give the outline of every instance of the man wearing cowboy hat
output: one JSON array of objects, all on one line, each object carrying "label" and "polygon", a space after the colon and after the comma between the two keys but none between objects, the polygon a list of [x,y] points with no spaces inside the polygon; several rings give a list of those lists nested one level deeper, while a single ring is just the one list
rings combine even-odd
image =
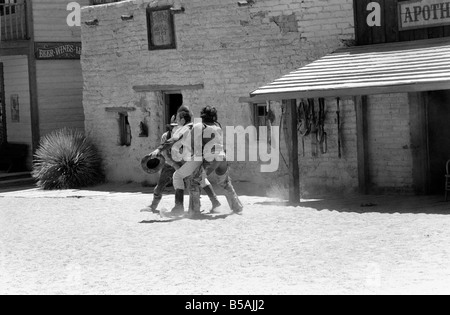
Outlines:
[{"label": "man wearing cowboy hat", "polygon": [[[162,170],[159,178],[158,183],[154,190],[153,201],[151,205],[141,210],[141,212],[147,212],[160,213],[156,210],[162,199],[163,193],[167,186],[172,182],[173,174],[175,173],[176,169],[180,167],[177,163],[172,160],[170,151],[166,151],[162,154],[165,159],[165,164]],[[178,125],[176,121],[176,116],[172,116],[171,123],[167,125],[167,132],[162,135],[161,140],[161,144],[165,143],[171,137]]]},{"label": "man wearing cowboy hat", "polygon": [[[150,211],[157,212],[156,209],[162,197],[162,193],[173,178],[174,173],[183,166],[183,162],[175,162],[172,158],[172,154],[177,154],[176,150],[170,150],[175,142],[186,140],[186,135],[190,133],[193,125],[192,120],[193,114],[187,106],[181,106],[177,113],[176,122],[171,123],[177,126],[177,130],[173,130],[170,134],[167,133],[162,137],[161,146],[150,155],[155,157],[161,154],[166,160],[166,166],[171,168],[170,172],[163,169],[158,185],[155,189],[156,192],[153,204],[150,207]],[[176,189],[175,196],[175,206],[171,213],[175,215],[180,215],[184,214],[184,181],[183,184],[179,187],[174,184]],[[208,196],[212,204],[212,209],[219,208],[221,205],[210,183],[207,179],[203,181],[201,186]],[[182,161],[182,158],[178,157],[177,161]],[[149,211],[148,208],[141,210],[144,211]],[[173,116],[171,120],[175,120]],[[182,156],[182,151],[179,156]],[[171,178],[167,178],[168,175]]]}]

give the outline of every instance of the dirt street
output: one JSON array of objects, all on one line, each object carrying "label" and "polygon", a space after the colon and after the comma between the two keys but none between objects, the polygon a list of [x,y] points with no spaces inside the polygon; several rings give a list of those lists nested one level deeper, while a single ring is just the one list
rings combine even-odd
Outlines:
[{"label": "dirt street", "polygon": [[[77,191],[46,192],[35,189],[0,192],[0,294],[290,294],[450,294],[450,203],[442,203],[442,197],[356,196],[304,201],[301,207],[288,207],[276,199],[248,196],[241,197],[246,208],[243,216],[225,214],[200,220],[161,221],[156,215],[139,213],[140,209],[151,202],[151,195],[140,192],[141,188],[128,185]],[[162,207],[169,208],[173,205],[173,195],[163,198]],[[209,208],[209,201],[203,196],[203,208]]]}]

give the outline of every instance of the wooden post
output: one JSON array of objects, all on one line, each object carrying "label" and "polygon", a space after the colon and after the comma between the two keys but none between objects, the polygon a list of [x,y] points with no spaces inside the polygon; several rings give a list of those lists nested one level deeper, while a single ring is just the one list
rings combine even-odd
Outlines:
[{"label": "wooden post", "polygon": [[284,101],[286,108],[286,127],[287,125],[286,142],[291,145],[288,145],[289,157],[289,203],[292,205],[298,205],[300,202],[300,177],[298,152],[298,137],[297,124],[298,120],[297,115],[297,102],[294,98],[293,100]]},{"label": "wooden post", "polygon": [[362,194],[369,194],[370,176],[369,170],[368,151],[368,140],[367,117],[367,96],[358,96],[354,98],[356,115],[357,133],[357,152],[358,170],[359,192]]},{"label": "wooden post", "polygon": [[4,63],[0,62],[0,115],[0,147],[5,143],[7,142],[7,136],[6,115],[6,108],[5,99],[6,101],[4,86],[4,71],[3,64]]},{"label": "wooden post", "polygon": [[428,137],[427,114],[427,100],[426,93],[409,93],[410,118],[411,130],[411,147],[413,162],[413,185],[416,194],[424,194],[428,193],[429,183],[429,176],[430,172],[429,168],[428,147]]},{"label": "wooden post", "polygon": [[27,17],[28,35],[30,39],[29,41],[28,62],[29,79],[30,97],[30,110],[31,120],[32,142],[32,149],[33,155],[39,145],[40,139],[40,125],[39,118],[38,101],[37,82],[37,78],[36,61],[34,51],[34,33],[33,10],[32,6],[31,1],[27,0],[26,5],[27,12],[26,15]]}]

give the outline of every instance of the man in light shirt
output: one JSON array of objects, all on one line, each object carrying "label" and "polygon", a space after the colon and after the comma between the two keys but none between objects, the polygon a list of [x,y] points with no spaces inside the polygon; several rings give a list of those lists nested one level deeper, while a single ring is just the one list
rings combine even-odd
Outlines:
[{"label": "man in light shirt", "polygon": [[[167,152],[171,153],[171,163],[175,170],[173,177],[173,185],[175,189],[175,206],[171,212],[174,215],[183,215],[185,211],[184,208],[184,201],[185,179],[191,175],[198,167],[202,165],[202,159],[194,165],[189,161],[185,162],[184,155],[189,154],[192,152],[191,132],[194,125],[192,122],[192,113],[187,106],[181,106],[177,113],[176,120],[179,127],[173,132],[172,137],[163,143],[151,154],[155,157],[162,153],[163,157]],[[212,211],[213,211],[221,206],[220,202],[219,202],[210,182],[207,179],[202,181],[201,186],[212,202]],[[181,152],[173,148],[175,144],[177,144],[176,148],[180,148],[189,152]]]}]

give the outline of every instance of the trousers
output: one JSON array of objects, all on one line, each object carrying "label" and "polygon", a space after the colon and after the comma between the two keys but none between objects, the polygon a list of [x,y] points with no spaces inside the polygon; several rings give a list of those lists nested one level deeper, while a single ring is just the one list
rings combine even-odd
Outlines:
[{"label": "trousers", "polygon": [[[184,180],[185,179],[194,174],[195,171],[199,169],[202,165],[204,161],[188,161],[179,169],[173,174],[173,185],[175,189],[183,190],[185,189],[185,185]],[[203,188],[210,185],[210,183],[206,177],[207,176],[202,176],[202,180],[200,183],[201,188]]]},{"label": "trousers", "polygon": [[190,208],[189,210],[195,213],[200,211],[200,189],[201,183],[208,179],[205,178],[215,172],[218,177],[218,185],[224,189],[226,198],[231,209],[232,210],[237,213],[241,213],[243,209],[243,206],[233,186],[232,181],[229,175],[228,161],[214,161],[212,162],[205,162],[199,165],[195,171],[194,169],[193,175],[190,180]]},{"label": "trousers", "polygon": [[165,164],[162,170],[159,178],[158,183],[154,190],[154,195],[152,205],[152,207],[156,209],[160,202],[161,202],[163,195],[163,193],[167,186],[172,182],[173,174],[175,173],[175,169],[171,166],[167,164]]}]

